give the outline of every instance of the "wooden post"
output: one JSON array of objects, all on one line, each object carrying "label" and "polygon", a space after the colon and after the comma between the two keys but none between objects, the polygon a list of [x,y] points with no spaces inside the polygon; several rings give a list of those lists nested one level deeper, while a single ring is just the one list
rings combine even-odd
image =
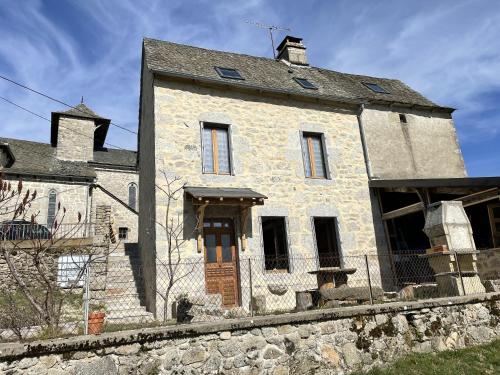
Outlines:
[{"label": "wooden post", "polygon": [[203,250],[203,225],[205,208],[208,206],[209,202],[207,199],[197,210],[198,223],[197,228],[197,250],[200,254]]},{"label": "wooden post", "polygon": [[242,251],[245,251],[247,248],[247,236],[246,238],[247,221],[248,215],[250,211],[250,207],[243,207],[241,211],[241,219],[240,217],[241,224],[240,222],[241,228],[240,227],[241,233],[241,243]]},{"label": "wooden post", "polygon": [[454,249],[453,252],[454,255],[457,268],[458,274],[461,284],[464,297],[466,294],[466,292],[463,279],[459,261],[459,257],[456,251]]},{"label": "wooden post", "polygon": [[373,305],[373,294],[371,280],[370,275],[368,258],[367,254],[364,255],[365,259],[366,269],[368,281],[369,288],[370,304]]},{"label": "wooden post", "polygon": [[249,283],[250,301],[250,313],[252,317],[254,316],[253,301],[253,289],[252,270],[251,260],[249,257],[248,261],[249,275]]}]

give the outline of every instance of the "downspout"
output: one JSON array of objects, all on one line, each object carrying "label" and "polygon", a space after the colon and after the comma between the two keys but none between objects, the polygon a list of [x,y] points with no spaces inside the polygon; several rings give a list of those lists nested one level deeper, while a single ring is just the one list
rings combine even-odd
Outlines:
[{"label": "downspout", "polygon": [[364,123],[363,125],[362,115],[365,108],[365,104],[361,104],[359,110],[357,117],[359,127],[360,135],[362,146],[364,157],[366,169],[369,180],[373,179],[372,178],[372,172],[370,162],[369,160],[367,147],[366,142],[366,137],[364,129]]}]

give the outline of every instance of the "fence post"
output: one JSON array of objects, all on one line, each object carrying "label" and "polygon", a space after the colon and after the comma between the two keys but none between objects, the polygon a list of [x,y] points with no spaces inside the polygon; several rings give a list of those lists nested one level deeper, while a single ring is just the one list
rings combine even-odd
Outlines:
[{"label": "fence post", "polygon": [[453,252],[455,259],[456,264],[459,277],[462,288],[463,294],[465,297],[466,293],[466,292],[463,279],[461,270],[459,262],[459,258],[456,251],[454,249]]},{"label": "fence post", "polygon": [[85,277],[84,294],[83,299],[84,307],[83,311],[84,317],[84,334],[88,336],[88,317],[89,313],[90,291],[90,264],[89,262],[86,266],[85,271]]},{"label": "fence post", "polygon": [[252,270],[251,260],[249,257],[248,261],[249,273],[249,280],[250,304],[250,313],[252,317],[254,316],[253,305],[253,289]]},{"label": "fence post", "polygon": [[371,282],[369,267],[369,263],[367,254],[364,255],[365,260],[366,270],[368,280],[369,290],[370,300],[370,304],[373,305],[373,294]]}]

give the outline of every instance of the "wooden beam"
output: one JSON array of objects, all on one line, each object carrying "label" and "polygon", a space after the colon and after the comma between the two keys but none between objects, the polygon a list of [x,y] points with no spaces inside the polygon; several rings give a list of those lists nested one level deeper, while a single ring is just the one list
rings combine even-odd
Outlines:
[{"label": "wooden beam", "polygon": [[497,188],[494,188],[471,194],[464,197],[458,198],[453,200],[460,200],[463,202],[463,206],[465,207],[470,206],[491,200],[500,198],[499,197],[499,189]]},{"label": "wooden beam", "polygon": [[[499,198],[499,193],[500,193],[498,188],[494,188],[486,190],[458,198],[453,199],[453,201],[462,201],[464,207],[466,207],[474,205]],[[382,214],[382,220],[388,220],[396,218],[413,213],[421,211],[424,209],[424,205],[420,202],[402,208],[387,212]]]},{"label": "wooden beam", "polygon": [[385,220],[393,219],[399,217],[407,215],[413,213],[417,212],[422,211],[424,207],[423,203],[419,202],[411,205],[382,214],[382,219]]}]

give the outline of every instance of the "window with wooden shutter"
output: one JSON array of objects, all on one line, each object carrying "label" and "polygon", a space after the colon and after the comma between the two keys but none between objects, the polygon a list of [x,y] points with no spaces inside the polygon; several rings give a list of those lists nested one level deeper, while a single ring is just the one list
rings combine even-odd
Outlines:
[{"label": "window with wooden shutter", "polygon": [[323,179],[328,178],[325,154],[324,146],[324,142],[321,134],[303,133],[302,136],[302,147],[304,160],[305,176],[309,178],[316,178]]},{"label": "window with wooden shutter", "polygon": [[229,138],[229,130],[227,126],[224,126],[212,124],[204,124],[202,131],[202,149],[203,173],[209,173],[226,175],[231,174],[231,154]]}]

